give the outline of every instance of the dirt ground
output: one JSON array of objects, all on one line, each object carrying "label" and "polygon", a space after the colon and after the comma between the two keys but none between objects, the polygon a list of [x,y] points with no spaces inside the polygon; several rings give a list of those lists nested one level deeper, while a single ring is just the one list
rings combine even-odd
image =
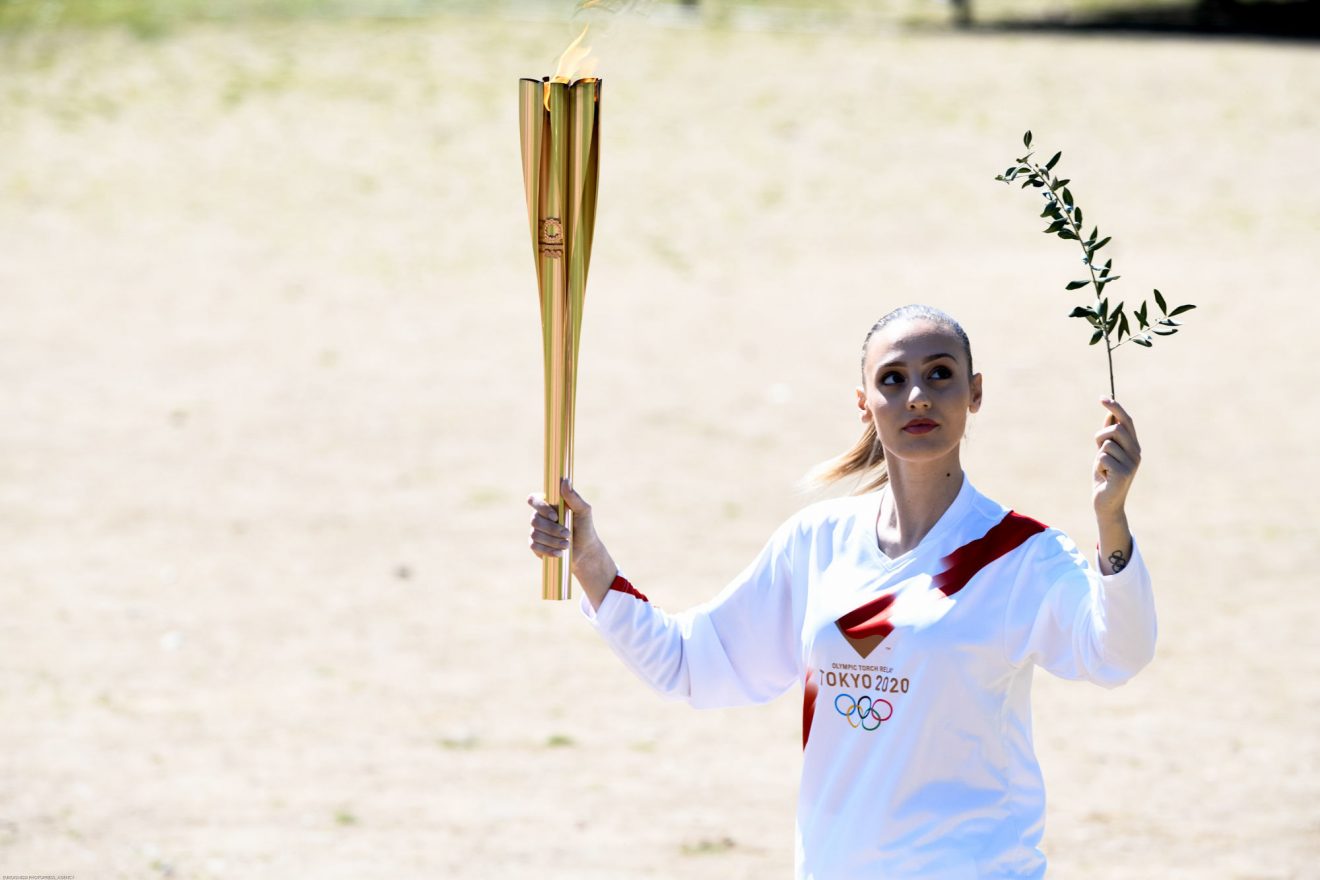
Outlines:
[{"label": "dirt ground", "polygon": [[[659,699],[614,660],[570,604],[539,600],[539,568],[525,548],[525,494],[540,487],[541,365],[536,297],[517,153],[516,78],[545,73],[569,34],[562,25],[444,16],[400,23],[192,26],[147,42],[111,32],[3,38],[0,59],[0,871],[96,878],[754,878],[789,876],[800,735],[797,693],[765,707],[700,713]],[[805,497],[794,481],[853,440],[857,348],[870,321],[898,303],[930,301],[964,320],[988,389],[964,456],[974,483],[995,498],[1090,541],[1089,468],[1105,359],[1068,312],[1077,255],[1035,230],[1036,201],[993,181],[1031,127],[1042,149],[1058,148],[1088,220],[1098,220],[1134,299],[1154,287],[1201,306],[1175,340],[1118,354],[1118,394],[1137,417],[1146,453],[1131,515],[1158,586],[1162,638],[1156,663],[1118,691],[1038,678],[1035,728],[1050,795],[1046,842],[1053,878],[1272,880],[1320,878],[1320,522],[1315,299],[1320,208],[1320,53],[1307,47],[1222,40],[959,35],[870,28],[804,34],[649,26],[623,30],[606,62],[600,215],[584,327],[577,470],[615,555],[654,602],[676,610],[713,595]]]}]

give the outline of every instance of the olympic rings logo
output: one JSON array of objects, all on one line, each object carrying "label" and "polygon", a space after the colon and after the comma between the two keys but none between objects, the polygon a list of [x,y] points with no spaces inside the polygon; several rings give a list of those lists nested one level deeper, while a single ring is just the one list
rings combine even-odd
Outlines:
[{"label": "olympic rings logo", "polygon": [[840,693],[835,697],[834,706],[837,712],[844,717],[851,727],[871,731],[876,730],[893,716],[893,706],[889,701],[864,695],[856,698],[846,693]]}]

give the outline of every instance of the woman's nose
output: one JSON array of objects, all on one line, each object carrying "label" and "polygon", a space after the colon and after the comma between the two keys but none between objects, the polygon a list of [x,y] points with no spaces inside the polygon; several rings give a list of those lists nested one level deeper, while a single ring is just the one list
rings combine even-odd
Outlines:
[{"label": "woman's nose", "polygon": [[908,398],[908,407],[911,409],[924,409],[929,408],[930,403],[924,389],[920,383],[912,383],[910,387]]}]

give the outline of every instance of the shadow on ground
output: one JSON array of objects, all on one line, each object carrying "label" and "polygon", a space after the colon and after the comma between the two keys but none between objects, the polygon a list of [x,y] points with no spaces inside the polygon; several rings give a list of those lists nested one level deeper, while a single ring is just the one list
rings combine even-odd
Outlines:
[{"label": "shadow on ground", "polygon": [[968,30],[988,32],[1076,34],[1115,32],[1197,36],[1260,37],[1301,41],[1320,41],[1320,0],[1293,0],[1250,2],[1243,3],[1232,0],[1198,0],[1184,5],[1162,6],[1137,5],[1086,12],[1070,12],[1032,18],[1011,19],[981,23],[973,20],[965,25]]}]

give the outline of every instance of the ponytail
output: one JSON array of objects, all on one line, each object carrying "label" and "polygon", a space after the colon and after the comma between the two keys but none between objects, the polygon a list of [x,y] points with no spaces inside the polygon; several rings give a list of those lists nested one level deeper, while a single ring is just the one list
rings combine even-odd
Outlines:
[{"label": "ponytail", "polygon": [[860,439],[848,450],[842,454],[819,464],[810,471],[804,481],[807,488],[820,488],[837,481],[854,476],[862,477],[861,483],[853,494],[861,494],[881,488],[889,481],[883,447],[880,443],[873,422],[868,422]]}]

